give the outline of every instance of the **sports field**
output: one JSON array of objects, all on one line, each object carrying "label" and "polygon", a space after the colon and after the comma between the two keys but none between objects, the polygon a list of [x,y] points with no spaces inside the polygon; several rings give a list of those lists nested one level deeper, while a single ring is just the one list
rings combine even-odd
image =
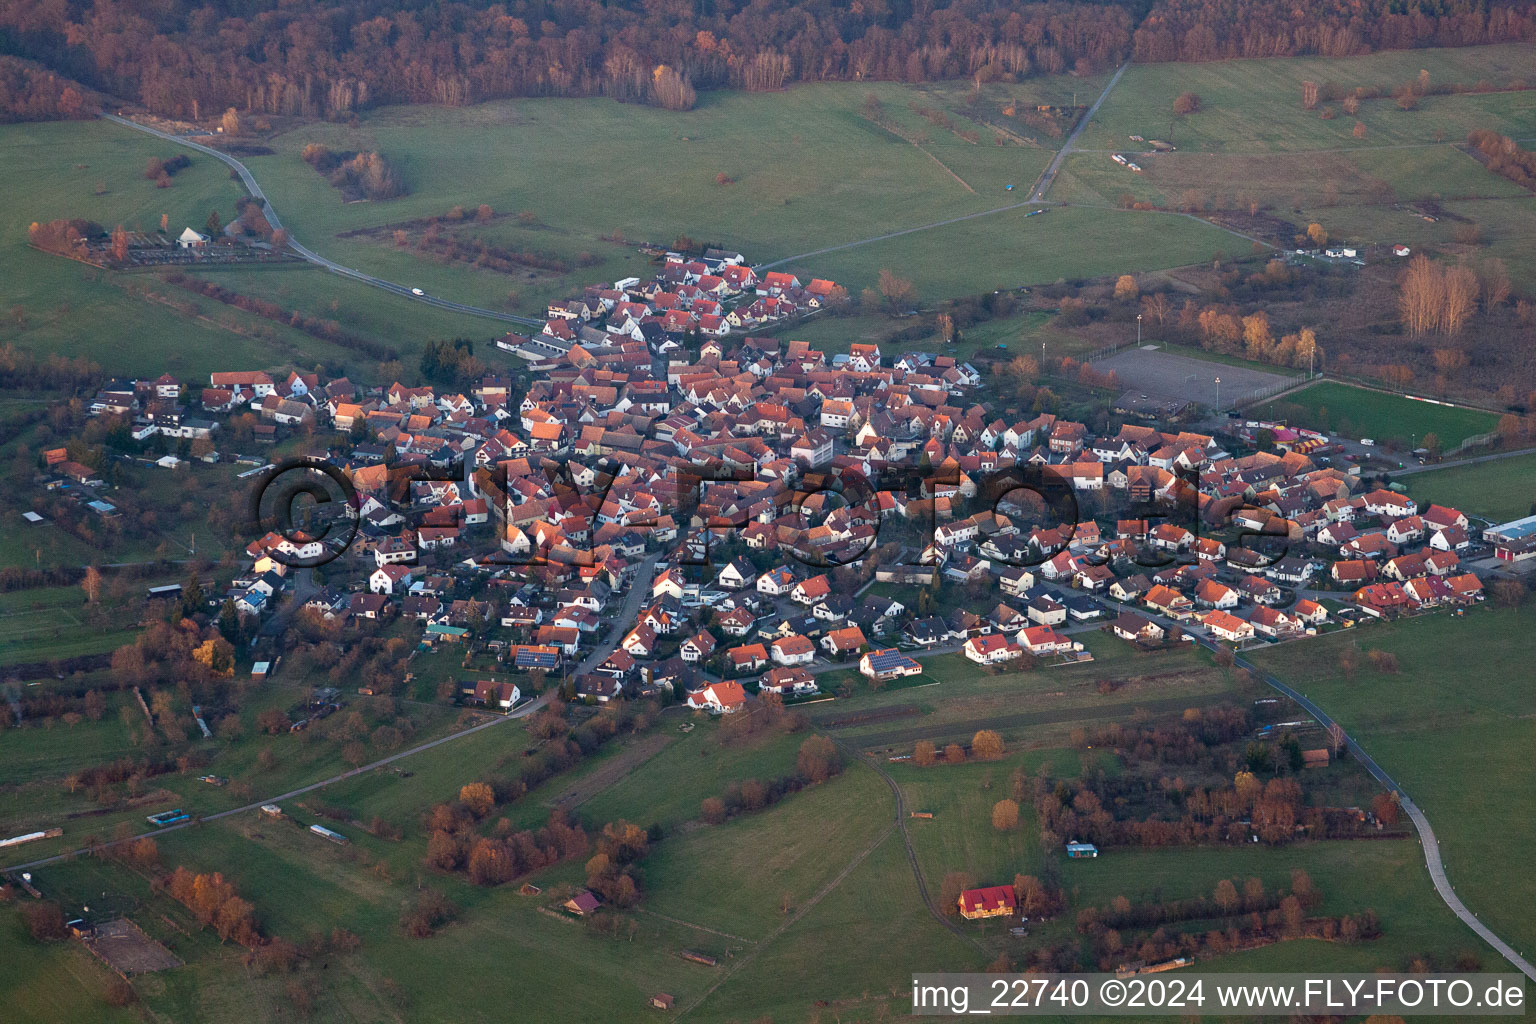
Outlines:
[{"label": "sports field", "polygon": [[1529,515],[1536,500],[1536,453],[1468,465],[1437,469],[1402,476],[1398,479],[1407,486],[1409,495],[1421,503],[1433,502],[1453,507],[1495,523],[1505,522]]},{"label": "sports field", "polygon": [[1255,392],[1283,385],[1292,375],[1265,371],[1248,366],[1231,365],[1166,351],[1153,345],[1121,351],[1093,364],[1099,371],[1115,371],[1121,384],[1134,397],[1145,395],[1151,398],[1192,402],[1215,409],[1224,408]]},{"label": "sports field", "polygon": [[1257,414],[1288,419],[1293,423],[1354,439],[1371,438],[1379,443],[1393,442],[1407,448],[1421,443],[1429,432],[1436,434],[1443,448],[1449,450],[1468,437],[1493,430],[1498,419],[1491,412],[1440,405],[1333,381],[1322,381],[1255,408]]}]

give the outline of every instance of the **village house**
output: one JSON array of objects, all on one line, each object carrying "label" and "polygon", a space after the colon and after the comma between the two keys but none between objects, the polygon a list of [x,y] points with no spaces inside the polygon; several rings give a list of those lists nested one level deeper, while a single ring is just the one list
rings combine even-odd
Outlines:
[{"label": "village house", "polygon": [[687,703],[690,708],[707,711],[712,714],[732,714],[744,708],[747,700],[745,692],[739,683],[731,681],[708,684],[703,689],[688,695]]}]

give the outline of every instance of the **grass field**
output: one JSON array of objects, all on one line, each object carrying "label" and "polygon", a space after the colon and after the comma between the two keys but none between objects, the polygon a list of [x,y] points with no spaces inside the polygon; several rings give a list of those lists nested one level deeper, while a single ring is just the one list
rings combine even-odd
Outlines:
[{"label": "grass field", "polygon": [[1459,508],[1468,514],[1484,518],[1496,523],[1505,522],[1528,515],[1536,498],[1536,453],[1472,465],[1445,468],[1401,477],[1400,481],[1407,486],[1409,495],[1421,503],[1432,502]]},{"label": "grass field", "polygon": [[1359,242],[1390,241],[1400,219],[1382,207],[1384,195],[1396,201],[1491,199],[1522,199],[1529,195],[1516,184],[1491,173],[1455,145],[1430,143],[1410,149],[1367,149],[1350,152],[1307,153],[1208,153],[1195,151],[1135,157],[1145,173],[1136,174],[1113,162],[1107,152],[1075,153],[1067,158],[1062,178],[1062,192],[1051,197],[1068,201],[1118,205],[1123,195],[1162,206],[1187,207],[1193,199],[1217,209],[1244,209],[1252,202],[1275,204],[1281,217],[1293,208],[1307,208],[1326,225],[1335,220],[1332,207],[1375,204],[1376,230],[1366,235],[1335,233]]},{"label": "grass field", "polygon": [[[1536,899],[1531,873],[1522,869],[1536,840],[1536,822],[1514,809],[1536,806],[1536,784],[1527,768],[1536,737],[1536,701],[1529,683],[1529,666],[1536,655],[1536,611],[1528,607],[1517,611],[1476,609],[1463,619],[1440,616],[1401,621],[1357,636],[1343,634],[1263,652],[1253,659],[1302,691],[1339,722],[1402,785],[1429,818],[1440,841],[1448,875],[1466,904],[1497,933],[1526,954],[1536,948],[1536,928],[1525,908]],[[1403,669],[1399,676],[1364,670],[1353,680],[1342,678],[1335,665],[1340,648],[1349,643],[1396,652]]]},{"label": "grass field", "polygon": [[[487,890],[423,870],[419,811],[452,795],[469,774],[523,748],[527,735],[510,723],[403,761],[405,772],[372,772],[285,805],[293,820],[271,821],[247,814],[160,837],[166,863],[223,871],[254,901],[265,928],[295,941],[342,926],[364,937],[359,952],[322,955],[296,979],[313,991],[316,1020],[495,1021],[513,997],[523,1013],[551,1021],[650,1019],[643,1002],[653,991],[670,991],[697,1020],[796,1019],[830,1005],[846,1020],[875,1020],[899,1008],[913,969],[977,970],[1008,942],[995,928],[968,930],[977,943],[959,939],[933,921],[921,904],[899,836],[892,832],[890,793],[867,765],[849,764],[843,776],[718,827],[693,824],[699,801],[737,778],[766,778],[790,770],[803,733],[721,746],[717,722],[678,735],[576,811],[590,828],[617,818],[664,824],[667,834],[644,861],[646,897],[634,941],[609,939],[537,911],[563,884],[580,884],[579,861],[537,875],[545,897],[521,897],[511,886]],[[1414,842],[1312,843],[1277,849],[1111,850],[1097,861],[1059,865],[1074,905],[1207,893],[1219,878],[1258,876],[1274,886],[1303,866],[1327,895],[1326,913],[1377,909],[1387,929],[1383,940],[1350,948],[1293,942],[1211,964],[1213,969],[1369,969],[1427,952],[1444,959],[1477,945],[1433,897]],[[913,809],[933,810],[935,819],[909,821],[915,852],[931,892],[949,870],[968,869],[989,883],[1047,869],[1056,854],[1040,849],[1034,827],[997,834],[988,819],[1015,763],[1070,778],[1081,764],[1054,727],[1011,731],[1004,761],[929,768],[889,766]],[[1084,667],[991,677],[957,658],[930,663],[940,687],[856,696],[847,710],[916,698],[935,720],[992,708],[1062,704],[1082,710],[1173,696],[1179,705],[1246,698],[1200,654],[1184,651],[1137,657],[1123,644],[1094,643],[1099,661]],[[201,932],[182,938],[160,923],[160,913],[185,923],[186,914],[125,869],[87,858],[40,870],[38,883],[72,909],[104,892],[156,936],[171,941],[189,966],[139,981],[139,993],[153,1011],[171,1020],[277,1017],[287,998],[286,979],[238,969],[236,955]],[[428,941],[406,940],[395,922],[419,879],[441,888],[464,909],[462,918]],[[341,823],[352,845],[333,847],[304,831],[319,801],[363,817],[379,813],[406,826],[403,842],[382,841]],[[504,811],[520,827],[542,819],[549,801],[641,740],[620,740]],[[282,744],[278,769],[255,784],[273,790],[328,771],[331,762],[294,740]],[[489,945],[516,959],[538,958],[539,971],[492,972],[466,988],[440,982]],[[719,968],[699,968],[675,956],[686,947],[723,957]],[[1070,915],[1040,931],[1040,940],[1071,937]],[[1091,684],[1096,678],[1139,679],[1106,696]],[[93,1020],[85,1009],[64,1009],[49,1020]],[[104,722],[82,740],[111,745]],[[1288,647],[1328,664],[1313,644]],[[1411,704],[1400,720],[1418,722],[1426,709]],[[1419,622],[1458,628],[1483,619]],[[236,745],[247,756],[267,740]],[[1092,755],[1115,771],[1114,754]],[[1486,614],[1495,630],[1511,626]],[[793,987],[771,983],[791,974]]]},{"label": "grass field", "polygon": [[[1478,410],[1441,406],[1332,381],[1322,381],[1258,407],[1258,414],[1289,416],[1301,425],[1337,433],[1352,438],[1370,437],[1379,443],[1394,442],[1406,448],[1423,440],[1428,433],[1434,432],[1447,451],[1469,436],[1490,431],[1496,426],[1497,416]],[[1302,413],[1306,419],[1297,418],[1296,412]]]},{"label": "grass field", "polygon": [[[1038,176],[1050,156],[1049,146],[1021,145],[972,120],[954,91],[873,83],[855,88],[833,85],[800,86],[784,94],[710,94],[687,115],[593,100],[508,101],[455,110],[398,107],[373,113],[357,126],[307,125],[276,139],[277,154],[247,161],[301,236],[331,257],[468,301],[500,305],[516,289],[526,305],[556,296],[595,276],[593,271],[534,279],[439,265],[370,238],[337,238],[343,231],[379,227],[487,202],[498,212],[532,211],[537,229],[513,227],[502,219],[472,231],[551,251],[609,252],[608,236],[668,243],[680,232],[739,248],[755,260],[771,259],[1007,206]],[[920,297],[936,298],[1018,283],[1178,265],[1233,247],[1230,237],[1215,229],[1153,217],[1099,225],[1064,213],[1023,226],[1021,212],[986,217],[868,247],[806,260],[796,268],[845,280],[854,291],[873,283],[878,268],[894,264],[917,281]],[[312,140],[340,149],[378,148],[401,167],[413,194],[387,203],[347,204],[296,154]],[[644,163],[570,160],[580,136],[648,154]],[[1042,80],[1013,91],[1046,98],[1090,84]],[[877,125],[860,111],[866,94],[876,95],[896,132]],[[956,130],[936,129],[909,107],[944,108]],[[615,212],[607,199],[620,191],[646,197]],[[775,156],[786,143],[797,155],[792,167]],[[974,145],[960,136],[969,129],[985,137]],[[460,156],[452,162],[435,159],[446,147]],[[721,172],[735,180],[730,186],[713,183]],[[600,270],[615,271],[616,252]]]},{"label": "grass field", "polygon": [[62,1021],[100,1021],[106,1024],[139,1020],[131,1009],[113,1009],[104,1000],[109,976],[85,948],[75,942],[40,945],[29,938],[18,914],[0,905],[0,1005],[4,1006],[4,1019],[11,1024],[55,1024]]},{"label": "grass field", "polygon": [[[286,362],[307,367],[322,359],[342,366],[359,364],[355,355],[302,333],[164,284],[154,273],[109,273],[26,247],[27,227],[31,222],[79,216],[102,224],[155,231],[164,212],[173,233],[188,225],[201,229],[211,210],[230,221],[243,188],[212,158],[198,157],[163,190],[141,175],[148,158],[171,156],[179,148],[104,121],[9,125],[0,130],[0,180],[29,182],[27,189],[9,189],[0,200],[0,247],[9,254],[8,272],[0,283],[0,306],[24,311],[24,325],[8,315],[0,325],[0,344],[12,343],[35,352],[86,355],[109,372],[168,372],[194,378],[216,369],[274,366]],[[413,352],[429,337],[485,337],[501,333],[491,322],[431,309],[308,267],[208,272],[211,279],[234,289],[283,301],[313,314],[343,319],[353,330]]]},{"label": "grass field", "polygon": [[[1527,43],[1501,46],[1385,52],[1347,59],[1310,57],[1181,64],[1132,65],[1078,141],[1083,149],[1118,150],[1138,148],[1129,138],[1133,133],[1174,143],[1181,151],[1244,153],[1296,152],[1461,141],[1472,128],[1485,127],[1518,137],[1530,135],[1536,93],[1522,92],[1425,96],[1414,111],[1400,111],[1389,95],[1364,102],[1357,118],[1340,113],[1338,102],[1320,103],[1318,110],[1305,111],[1300,101],[1303,80],[1335,84],[1341,91],[1359,86],[1390,88],[1414,79],[1421,69],[1429,72],[1431,84],[1472,84],[1484,80],[1505,87],[1513,79],[1527,79],[1536,49]],[[1201,111],[1181,118],[1172,114],[1173,99],[1188,90],[1201,96]],[[1352,137],[1356,119],[1368,126],[1363,140]],[[1319,116],[1324,105],[1340,115],[1329,121]]]},{"label": "grass field", "polygon": [[[1096,660],[1078,666],[1039,668],[1032,672],[991,674],[958,654],[925,658],[925,672],[940,685],[916,690],[856,691],[854,698],[817,709],[812,719],[826,720],[863,712],[911,705],[915,714],[836,729],[836,735],[858,745],[908,751],[917,737],[967,740],[982,725],[1000,730],[1006,738],[1037,746],[1063,742],[1074,723],[1130,714],[1136,705],[1193,707],[1229,698],[1230,686],[1202,652],[1186,649],[1138,655],[1127,644],[1103,633],[1078,634]],[[1124,679],[1124,684],[1109,693],[1098,692],[1099,679]]]},{"label": "grass field", "polygon": [[1252,243],[1204,222],[1177,214],[1137,211],[1113,211],[1069,207],[1052,209],[1047,216],[1028,217],[1028,210],[1018,209],[792,262],[790,268],[848,282],[855,289],[874,283],[880,269],[887,268],[915,282],[920,300],[981,293],[998,289],[1136,270],[1164,269],[1208,260],[1218,255],[1247,255]]}]

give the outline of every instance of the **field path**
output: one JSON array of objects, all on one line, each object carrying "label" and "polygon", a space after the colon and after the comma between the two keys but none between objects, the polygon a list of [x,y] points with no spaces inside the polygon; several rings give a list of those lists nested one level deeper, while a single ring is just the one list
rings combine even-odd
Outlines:
[{"label": "field path", "polygon": [[801,919],[835,889],[871,854],[886,840],[895,828],[894,823],[879,832],[872,842],[850,860],[839,873],[789,916],[746,955],[732,962],[732,966],[713,984],[688,1006],[679,1011],[674,1019],[680,1019],[699,1006],[738,971],[753,961],[761,951]]},{"label": "field path", "polygon": [[[526,326],[542,326],[544,321],[455,302],[428,295],[417,295],[410,288],[337,263],[316,253],[292,238],[290,233],[289,247],[306,261],[337,274],[409,299],[451,311]],[[104,111],[101,116],[106,120],[194,150],[219,160],[235,171],[250,194],[261,203],[266,220],[275,230],[284,226],[270,201],[248,168],[231,155],[181,136],[159,130]]]},{"label": "field path", "polygon": [[756,945],[757,941],[737,935],[677,918],[642,907],[636,911],[680,926],[737,941],[749,945]]},{"label": "field path", "polygon": [[[900,237],[1028,207],[1044,207],[1049,205],[1076,206],[1084,204],[1047,203],[1044,197],[1066,157],[1075,151],[1074,142],[1094,116],[1129,64],[1118,67],[1103,91],[1083,117],[1032,188],[1032,198],[982,211],[792,255],[756,266],[755,271],[764,272],[788,264],[831,253],[876,243]],[[1273,248],[1270,244],[1253,236],[1198,217],[1193,214],[1159,211],[1168,215],[1181,216],[1217,228],[1235,236]],[[1117,212],[1133,213],[1141,211],[1125,211],[1111,207],[1092,207]]]},{"label": "field path", "polygon": [[[895,827],[899,830],[920,896],[932,917],[940,924],[985,954],[991,952],[973,936],[948,917],[935,902],[929,890],[909,835],[905,796],[899,784],[877,760],[878,755],[873,755],[865,762],[887,783],[895,798]],[[845,741],[838,741],[839,745],[856,759],[860,754]]]},{"label": "field path", "polygon": [[1408,466],[1391,472],[1393,477],[1485,463],[1527,455],[1536,452],[1536,447],[1523,447],[1517,449],[1465,458],[1445,460],[1440,462]]},{"label": "field path", "polygon": [[1129,66],[1129,60],[1117,69],[1099,96],[1078,123],[1061,148],[1053,158],[1034,186],[1034,200],[1043,201],[1056,176],[1065,160],[1075,149],[1075,142],[1095,116],[1100,108]]}]

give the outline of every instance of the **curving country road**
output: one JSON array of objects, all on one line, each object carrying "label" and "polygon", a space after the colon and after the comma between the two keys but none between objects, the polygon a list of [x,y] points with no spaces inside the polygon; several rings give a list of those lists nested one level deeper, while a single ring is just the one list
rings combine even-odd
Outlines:
[{"label": "curving country road", "polygon": [[[429,295],[416,295],[409,287],[382,279],[323,257],[294,239],[290,231],[289,248],[303,259],[328,271],[411,300],[454,312],[525,326],[542,326],[543,321],[448,300]],[[246,166],[231,155],[181,136],[159,130],[117,115],[104,112],[100,115],[106,120],[197,151],[221,161],[235,171],[251,196],[260,201],[268,223],[275,229],[284,228],[281,220],[259,184]]]},{"label": "curving country road", "polygon": [[[1536,980],[1536,967],[1480,921],[1462,902],[1447,879],[1437,839],[1428,819],[1400,786],[1346,732],[1344,740],[1349,751],[1385,788],[1396,796],[1418,831],[1430,875],[1438,893],[1452,912],[1514,966],[1532,980]],[[1273,688],[1291,698],[1327,729],[1335,723],[1317,705],[1291,687],[1239,656],[1235,660],[1236,665],[1246,669]],[[1215,642],[1203,637],[1200,643],[1214,650]]]}]

